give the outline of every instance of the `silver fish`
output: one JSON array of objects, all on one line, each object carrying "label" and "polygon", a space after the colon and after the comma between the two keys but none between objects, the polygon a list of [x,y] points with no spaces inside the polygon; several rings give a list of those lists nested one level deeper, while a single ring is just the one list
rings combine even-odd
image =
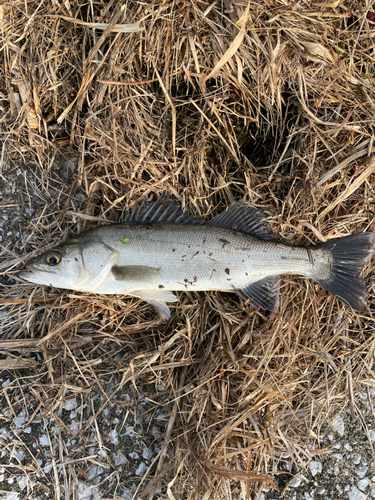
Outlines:
[{"label": "silver fish", "polygon": [[361,276],[362,267],[375,254],[375,233],[364,233],[331,240],[313,248],[293,247],[278,243],[272,240],[265,223],[263,214],[243,201],[235,202],[225,211],[210,221],[199,221],[188,216],[176,203],[161,199],[153,203],[138,205],[134,211],[126,216],[124,223],[103,226],[84,232],[46,252],[27,264],[28,272],[23,272],[19,276],[33,283],[99,294],[124,294],[142,299],[156,307],[164,319],[170,319],[170,311],[166,303],[179,300],[171,291],[208,291],[212,290],[237,292],[248,304],[275,312],[278,307],[280,275],[294,274],[311,278],[352,308],[360,311],[365,309],[367,304],[367,288]]}]

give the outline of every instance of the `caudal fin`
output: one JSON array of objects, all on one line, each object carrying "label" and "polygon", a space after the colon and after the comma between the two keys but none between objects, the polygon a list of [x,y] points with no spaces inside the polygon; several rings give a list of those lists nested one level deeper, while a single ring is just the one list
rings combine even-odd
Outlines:
[{"label": "caudal fin", "polygon": [[319,276],[313,276],[313,279],[331,293],[337,296],[340,301],[358,311],[363,311],[367,306],[367,287],[361,275],[364,264],[375,254],[375,233],[362,233],[331,240],[323,244],[318,251],[323,251],[328,258],[327,270],[323,277]]}]

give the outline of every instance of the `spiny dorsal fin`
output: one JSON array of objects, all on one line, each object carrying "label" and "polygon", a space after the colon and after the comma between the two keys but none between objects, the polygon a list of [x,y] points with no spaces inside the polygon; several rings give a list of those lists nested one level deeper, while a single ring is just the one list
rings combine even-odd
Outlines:
[{"label": "spiny dorsal fin", "polygon": [[123,222],[131,222],[145,224],[167,223],[172,224],[200,224],[203,222],[190,217],[184,209],[174,201],[168,200],[163,196],[154,202],[143,201],[142,203],[138,203],[132,212],[125,215]]},{"label": "spiny dorsal fin", "polygon": [[236,289],[237,293],[246,301],[249,301],[250,305],[275,312],[278,308],[280,280],[280,276],[271,276],[251,284],[247,287],[243,289]]},{"label": "spiny dorsal fin", "polygon": [[237,201],[229,206],[226,211],[223,212],[210,221],[209,224],[212,225],[240,231],[246,233],[263,240],[271,240],[271,237],[267,229],[265,222],[265,216],[257,209],[249,205],[244,201]]}]

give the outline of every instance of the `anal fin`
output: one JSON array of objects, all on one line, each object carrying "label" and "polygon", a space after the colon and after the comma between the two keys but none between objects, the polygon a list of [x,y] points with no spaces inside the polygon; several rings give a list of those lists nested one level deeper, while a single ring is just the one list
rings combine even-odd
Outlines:
[{"label": "anal fin", "polygon": [[280,276],[270,276],[251,284],[245,288],[236,290],[239,295],[246,301],[255,307],[257,307],[274,312],[278,309],[279,296],[280,280]]},{"label": "anal fin", "polygon": [[128,294],[128,295],[139,298],[143,300],[151,305],[156,308],[162,317],[166,320],[170,319],[171,315],[170,310],[166,303],[167,302],[175,302],[179,299],[170,291],[166,290],[137,290]]}]

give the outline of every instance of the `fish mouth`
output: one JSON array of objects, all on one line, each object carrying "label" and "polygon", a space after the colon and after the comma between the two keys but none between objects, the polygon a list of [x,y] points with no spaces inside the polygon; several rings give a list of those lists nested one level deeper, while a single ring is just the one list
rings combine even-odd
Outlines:
[{"label": "fish mouth", "polygon": [[27,271],[25,271],[18,273],[18,277],[32,283],[43,285],[52,286],[50,281],[47,276],[44,276],[44,274],[56,274],[52,272],[43,271],[43,275],[39,270],[33,268],[33,265],[29,263],[30,264],[26,264]]},{"label": "fish mouth", "polygon": [[40,283],[38,282],[37,282],[36,277],[34,273],[30,271],[23,271],[25,272],[18,273],[18,277],[32,283]]}]

